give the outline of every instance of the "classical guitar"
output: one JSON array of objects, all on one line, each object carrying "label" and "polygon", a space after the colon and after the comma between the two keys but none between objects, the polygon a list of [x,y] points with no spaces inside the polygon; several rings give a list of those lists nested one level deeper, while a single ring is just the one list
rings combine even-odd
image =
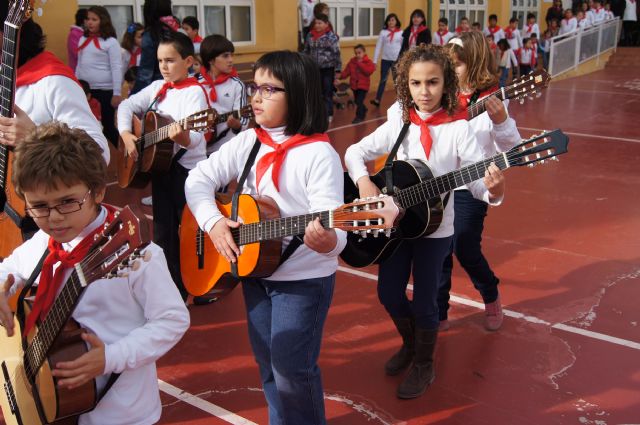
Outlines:
[{"label": "classical guitar", "polygon": [[[37,229],[33,221],[25,215],[24,203],[17,195],[10,178],[12,171],[11,165],[13,154],[7,146],[0,144],[0,259],[6,257],[18,246],[32,235]],[[4,117],[13,117],[15,90],[16,72],[18,61],[18,50],[21,27],[22,23],[30,17],[33,10],[32,1],[24,0],[9,1],[9,8],[3,29],[2,58],[0,88],[0,115]]]},{"label": "classical guitar", "polygon": [[[347,245],[341,254],[341,258],[348,264],[355,267],[362,267],[382,261],[392,254],[403,239],[412,239],[426,236],[434,232],[440,224],[443,214],[443,206],[440,195],[484,177],[485,172],[492,161],[502,170],[515,166],[532,166],[536,163],[543,163],[547,160],[557,160],[556,156],[566,153],[569,139],[558,129],[531,138],[514,147],[507,152],[499,153],[489,158],[435,178],[425,161],[415,159],[393,162],[392,177],[395,189],[394,198],[404,212],[397,229],[389,235],[372,232],[374,237],[368,237],[367,233],[349,233]],[[347,202],[357,199],[359,192],[354,183],[347,177],[345,181],[345,198]],[[370,178],[382,192],[386,192],[386,178],[383,170]]]},{"label": "classical guitar", "polygon": [[216,135],[216,126],[227,121],[230,116],[237,119],[248,118],[253,118],[253,111],[251,105],[246,105],[240,109],[216,115],[217,116],[211,130],[212,134]]},{"label": "classical guitar", "polygon": [[[213,289],[221,295],[231,290],[242,277],[267,277],[275,271],[280,262],[282,245],[281,238],[301,234],[309,222],[319,217],[324,227],[353,231],[390,231],[401,212],[391,197],[383,196],[361,200],[341,206],[337,209],[290,217],[280,217],[279,209],[272,199],[267,197],[241,194],[238,203],[238,220],[244,224],[231,231],[236,243],[242,250],[237,262],[237,274],[232,273],[231,264],[217,253],[208,235],[199,229],[194,217],[187,207],[184,210],[181,223],[180,234],[181,247],[180,251],[181,271],[184,284],[189,293],[196,296],[205,294]],[[221,212],[228,218],[231,214],[231,195],[217,194],[216,203]]]},{"label": "classical guitar", "polygon": [[[132,119],[133,134],[137,137],[136,144],[138,151],[138,159],[134,160],[128,154],[121,137],[118,144],[117,165],[117,171],[118,185],[122,188],[131,187],[142,188],[147,184],[150,178],[150,173],[160,173],[168,171],[174,154],[174,142],[169,139],[169,127],[175,122],[170,118],[152,111],[145,113],[144,124],[140,118],[134,115]],[[195,113],[183,119],[176,121],[184,130],[203,132],[209,131],[210,127],[214,124],[218,116],[216,109],[211,108]]]},{"label": "classical guitar", "polygon": [[[135,270],[139,265],[136,258],[150,259],[140,251],[148,244],[152,236],[150,222],[138,207],[125,207],[105,229],[97,239],[84,260],[77,264],[44,320],[30,332],[25,342],[22,337],[21,323],[17,319],[14,337],[7,337],[4,331],[0,332],[0,381],[4,389],[0,395],[0,403],[5,425],[40,425],[79,415],[93,409],[98,401],[95,379],[81,386],[72,390],[57,387],[57,378],[52,377],[51,370],[59,361],[72,361],[87,352],[87,346],[81,338],[82,329],[71,317],[76,305],[87,285],[99,279],[124,276],[129,267]],[[28,312],[29,305],[26,301],[25,308]]]}]

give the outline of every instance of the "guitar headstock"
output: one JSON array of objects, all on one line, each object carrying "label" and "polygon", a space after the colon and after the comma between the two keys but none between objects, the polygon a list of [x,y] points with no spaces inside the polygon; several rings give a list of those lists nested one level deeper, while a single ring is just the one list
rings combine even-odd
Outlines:
[{"label": "guitar headstock", "polygon": [[4,22],[15,26],[20,26],[23,22],[31,18],[34,9],[33,6],[34,0],[14,0],[10,2],[8,12],[6,18]]},{"label": "guitar headstock", "polygon": [[526,140],[522,143],[516,146],[504,154],[506,157],[510,166],[528,166],[532,167],[538,163],[542,164],[548,160],[557,160],[557,156],[566,153],[568,145],[569,139],[559,128],[552,131],[543,133]]},{"label": "guitar headstock", "polygon": [[188,130],[200,132],[205,132],[210,130],[215,124],[219,114],[214,108],[209,108],[195,113],[186,118],[186,122],[184,128]]},{"label": "guitar headstock", "polygon": [[96,239],[86,258],[79,264],[83,275],[84,285],[101,278],[108,278],[126,275],[126,270],[130,268],[136,270],[139,265],[137,260],[141,258],[145,261],[150,260],[150,253],[142,253],[142,249],[151,241],[152,236],[150,223],[139,206],[126,206],[118,212],[113,220],[101,233]]},{"label": "guitar headstock", "polygon": [[380,196],[359,199],[355,199],[353,202],[345,204],[333,211],[333,218],[332,227],[348,231],[359,232],[365,238],[370,232],[376,238],[380,232],[385,232],[388,236],[392,229],[404,212],[398,205],[392,197],[387,195],[378,195]]},{"label": "guitar headstock", "polygon": [[512,82],[512,84],[504,88],[505,92],[505,98],[510,99],[517,99],[522,103],[526,97],[541,96],[541,89],[548,87],[551,80],[551,77],[544,69],[532,71],[531,73],[524,75]]},{"label": "guitar headstock", "polygon": [[238,115],[236,118],[240,119],[242,118],[246,118],[250,119],[254,117],[253,111],[251,106],[252,105],[248,104],[238,110]]}]

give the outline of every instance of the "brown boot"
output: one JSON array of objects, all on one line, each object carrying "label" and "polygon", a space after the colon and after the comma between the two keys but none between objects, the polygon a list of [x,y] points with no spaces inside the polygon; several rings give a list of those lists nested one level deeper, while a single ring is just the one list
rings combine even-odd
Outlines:
[{"label": "brown boot", "polygon": [[385,364],[385,373],[390,376],[395,376],[410,365],[415,353],[414,346],[415,342],[413,318],[402,318],[392,317],[393,322],[402,338],[403,343],[399,351],[394,354]]},{"label": "brown boot", "polygon": [[397,397],[403,399],[408,399],[415,398],[423,394],[428,387],[434,380],[435,376],[433,360],[437,337],[438,329],[428,330],[422,329],[415,327],[415,354],[414,361],[407,375],[404,380],[397,389]]}]

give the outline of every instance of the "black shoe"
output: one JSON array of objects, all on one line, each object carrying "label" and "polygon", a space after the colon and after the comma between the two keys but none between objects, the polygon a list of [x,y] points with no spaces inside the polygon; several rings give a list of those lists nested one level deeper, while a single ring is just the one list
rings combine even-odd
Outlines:
[{"label": "black shoe", "polygon": [[370,104],[375,105],[373,106],[379,107],[380,105],[380,101],[376,99],[372,99],[371,101],[370,99]]},{"label": "black shoe", "polygon": [[434,353],[437,339],[438,329],[430,330],[415,328],[415,354],[413,358],[413,363],[407,375],[398,388],[396,394],[399,399],[410,399],[418,397],[423,394],[428,387],[432,384],[435,378],[434,363]]},{"label": "black shoe", "polygon": [[392,317],[393,322],[401,337],[402,337],[403,343],[398,352],[395,353],[385,364],[385,373],[389,376],[395,376],[410,365],[413,360],[415,353],[415,327],[413,318],[396,318]]}]

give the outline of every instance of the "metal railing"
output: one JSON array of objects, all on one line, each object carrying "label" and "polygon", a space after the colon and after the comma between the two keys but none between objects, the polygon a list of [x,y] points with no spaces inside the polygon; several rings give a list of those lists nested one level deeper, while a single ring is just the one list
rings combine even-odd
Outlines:
[{"label": "metal railing", "polygon": [[568,34],[559,35],[550,39],[549,60],[549,74],[553,77],[569,71],[575,68],[582,63],[590,59],[594,58],[607,51],[616,48],[619,39],[622,23],[618,17],[584,29],[580,28],[577,30]]}]

